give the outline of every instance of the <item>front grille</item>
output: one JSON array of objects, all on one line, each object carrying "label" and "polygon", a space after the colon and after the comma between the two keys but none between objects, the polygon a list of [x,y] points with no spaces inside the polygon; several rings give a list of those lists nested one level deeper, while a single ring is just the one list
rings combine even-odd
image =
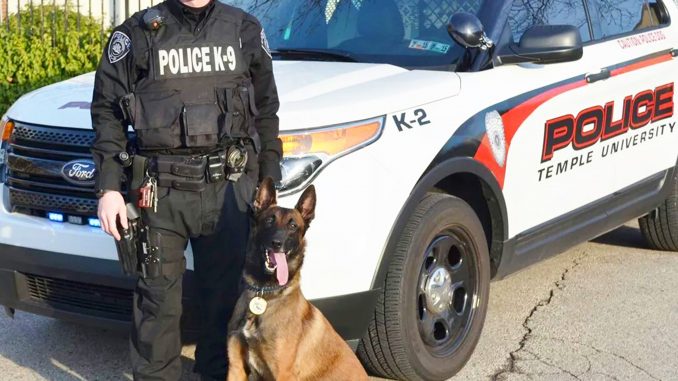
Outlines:
[{"label": "front grille", "polygon": [[92,144],[95,138],[94,132],[87,130],[82,130],[46,127],[26,124],[22,123],[16,123],[13,134],[13,139],[18,143],[27,142],[31,145],[39,144],[65,146],[71,148],[77,147],[87,151]]},{"label": "front grille", "polygon": [[95,138],[95,131],[34,125],[17,121],[8,146],[6,169],[6,183],[9,188],[11,209],[15,212],[46,217],[48,212],[58,213],[83,217],[96,217],[97,202],[92,184],[78,184],[67,181],[62,175],[62,169],[66,163],[79,159],[91,159],[90,148]]},{"label": "front grille", "polygon": [[24,274],[31,300],[35,302],[49,305],[67,311],[90,314],[118,320],[130,321],[132,312],[132,290],[84,283],[29,274]]},{"label": "front grille", "polygon": [[29,191],[10,187],[10,202],[13,207],[35,209],[48,212],[51,211],[56,211],[74,215],[96,215],[97,209],[97,199],[73,197]]}]

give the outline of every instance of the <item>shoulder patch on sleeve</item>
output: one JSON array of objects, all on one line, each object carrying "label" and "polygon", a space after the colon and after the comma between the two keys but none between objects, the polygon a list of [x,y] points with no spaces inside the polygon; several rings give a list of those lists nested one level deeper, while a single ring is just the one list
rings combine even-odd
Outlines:
[{"label": "shoulder patch on sleeve", "polygon": [[124,58],[128,54],[131,49],[131,39],[124,33],[119,31],[115,31],[112,36],[109,43],[108,50],[108,58],[110,63],[112,64]]},{"label": "shoulder patch on sleeve", "polygon": [[264,29],[262,27],[261,34],[261,44],[262,48],[269,57],[272,58],[272,56],[269,45]]}]

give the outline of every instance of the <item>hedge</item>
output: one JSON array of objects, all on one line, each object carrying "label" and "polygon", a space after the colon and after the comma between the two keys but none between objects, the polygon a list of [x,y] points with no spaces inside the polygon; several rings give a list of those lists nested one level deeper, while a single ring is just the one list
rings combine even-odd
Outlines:
[{"label": "hedge", "polygon": [[14,101],[24,94],[37,88],[87,72],[95,70],[102,53],[107,31],[102,32],[101,25],[97,20],[67,9],[47,5],[25,8],[17,15],[11,15],[6,24],[0,24],[0,96],[0,115],[4,114]]}]

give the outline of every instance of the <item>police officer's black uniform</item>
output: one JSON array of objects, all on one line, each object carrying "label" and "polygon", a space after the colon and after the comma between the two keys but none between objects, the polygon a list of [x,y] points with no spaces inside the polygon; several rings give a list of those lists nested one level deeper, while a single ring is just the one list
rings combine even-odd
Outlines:
[{"label": "police officer's black uniform", "polygon": [[[249,227],[249,206],[257,181],[267,175],[280,180],[281,143],[278,137],[278,100],[267,43],[261,26],[255,18],[238,9],[214,1],[202,9],[188,8],[176,0],[168,0],[150,9],[157,10],[153,23],[147,10],[137,13],[113,31],[96,75],[92,107],[92,122],[97,135],[92,150],[98,170],[97,189],[119,191],[126,175],[119,154],[134,148],[138,156],[149,159],[145,164],[142,184],[152,177],[157,183],[157,211],[142,209],[142,221],[150,227],[148,240],[159,260],[160,275],[139,277],[134,299],[134,326],[131,338],[131,349],[135,380],[178,380],[181,374],[179,321],[181,315],[182,275],[185,267],[184,250],[189,239],[193,248],[200,312],[201,332],[197,346],[195,370],[208,379],[225,379],[227,369],[226,348],[226,327],[236,298]],[[211,180],[206,171],[210,161],[234,144],[243,148],[249,156],[243,175],[236,182]],[[135,127],[136,141],[128,142],[126,131],[129,123]],[[137,194],[132,188],[128,196],[134,199]]]}]

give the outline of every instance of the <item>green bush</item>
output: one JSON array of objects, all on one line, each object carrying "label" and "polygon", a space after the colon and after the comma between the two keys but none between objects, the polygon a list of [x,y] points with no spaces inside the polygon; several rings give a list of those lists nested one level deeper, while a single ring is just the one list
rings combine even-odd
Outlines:
[{"label": "green bush", "polygon": [[99,21],[62,7],[46,6],[36,6],[24,9],[17,15],[11,15],[8,21],[9,27],[3,22],[0,29],[0,103],[0,115],[4,114],[11,104],[22,95],[37,88],[90,71],[95,70],[102,53],[107,31],[103,34]]}]

